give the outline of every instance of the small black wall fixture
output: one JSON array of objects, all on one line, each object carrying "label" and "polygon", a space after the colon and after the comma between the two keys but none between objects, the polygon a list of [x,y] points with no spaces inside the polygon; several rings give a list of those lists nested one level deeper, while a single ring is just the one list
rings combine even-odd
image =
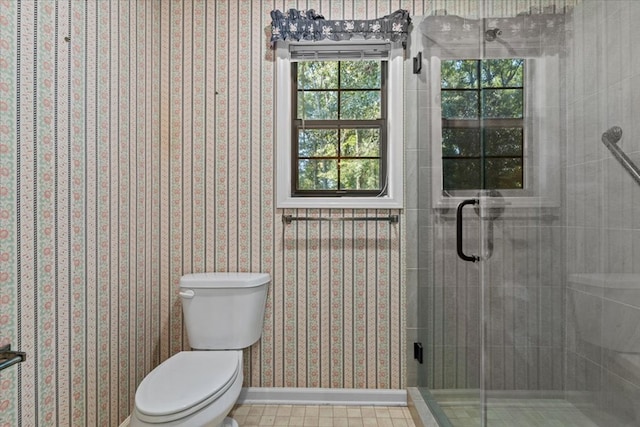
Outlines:
[{"label": "small black wall fixture", "polygon": [[414,359],[418,360],[419,364],[423,364],[423,347],[421,343],[419,342],[414,342]]},{"label": "small black wall fixture", "polygon": [[415,74],[419,74],[421,73],[422,65],[422,51],[418,52],[417,56],[413,58],[413,73]]}]

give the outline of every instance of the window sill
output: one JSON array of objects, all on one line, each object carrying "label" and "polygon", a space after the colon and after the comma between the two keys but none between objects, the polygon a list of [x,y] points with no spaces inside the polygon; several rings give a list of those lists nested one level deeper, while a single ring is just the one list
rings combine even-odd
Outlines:
[{"label": "window sill", "polygon": [[396,198],[387,197],[360,197],[356,198],[350,197],[341,198],[325,197],[287,197],[277,201],[277,208],[309,208],[354,209],[399,209],[403,208],[403,201]]},{"label": "window sill", "polygon": [[[506,209],[513,208],[548,208],[559,207],[558,199],[554,198],[531,196],[525,196],[523,197],[504,197],[501,202]],[[474,196],[464,197],[459,196],[447,197],[442,197],[434,201],[433,209],[449,209],[456,208],[463,200],[479,198],[475,194]]]}]

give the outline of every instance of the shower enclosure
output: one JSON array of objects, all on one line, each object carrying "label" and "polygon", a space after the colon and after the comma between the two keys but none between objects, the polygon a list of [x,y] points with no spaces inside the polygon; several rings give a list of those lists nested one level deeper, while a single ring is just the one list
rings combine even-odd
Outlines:
[{"label": "shower enclosure", "polygon": [[640,1],[545,1],[521,11],[522,1],[457,1],[424,17],[414,17],[409,50],[415,66],[407,74],[407,163],[409,187],[407,217],[408,344],[417,359],[408,361],[408,374],[442,426],[640,426],[640,261],[640,189],[637,166],[640,155]]}]

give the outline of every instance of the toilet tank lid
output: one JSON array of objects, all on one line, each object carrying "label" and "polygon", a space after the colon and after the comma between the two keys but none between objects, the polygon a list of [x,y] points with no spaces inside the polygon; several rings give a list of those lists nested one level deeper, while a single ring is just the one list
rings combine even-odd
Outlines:
[{"label": "toilet tank lid", "polygon": [[180,283],[180,287],[191,288],[227,288],[250,287],[256,287],[270,282],[270,275],[267,273],[253,273],[231,272],[207,272],[205,273],[196,273],[188,274],[182,277]]}]

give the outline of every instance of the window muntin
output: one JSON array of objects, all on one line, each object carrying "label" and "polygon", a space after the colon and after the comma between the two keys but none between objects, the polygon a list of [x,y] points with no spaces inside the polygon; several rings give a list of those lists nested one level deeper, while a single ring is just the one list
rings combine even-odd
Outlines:
[{"label": "window muntin", "polygon": [[387,61],[373,60],[358,61],[305,61],[292,64],[292,111],[296,112],[292,122],[292,196],[326,196],[330,197],[349,196],[384,196],[386,189],[386,105],[385,86]]},{"label": "window muntin", "polygon": [[447,191],[486,189],[524,189],[524,60],[516,58],[483,60],[442,60],[441,65],[442,149],[443,189]]}]

